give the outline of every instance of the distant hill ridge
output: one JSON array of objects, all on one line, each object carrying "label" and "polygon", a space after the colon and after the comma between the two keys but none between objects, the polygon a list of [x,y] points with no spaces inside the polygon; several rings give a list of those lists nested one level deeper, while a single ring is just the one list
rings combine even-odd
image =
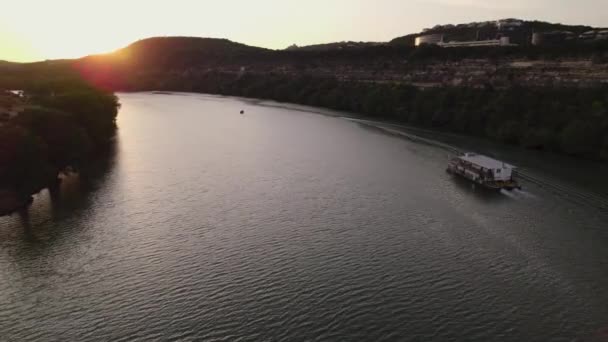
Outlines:
[{"label": "distant hill ridge", "polygon": [[[535,32],[560,31],[569,31],[577,35],[596,28],[584,25],[568,25],[538,21],[527,21],[521,20],[521,26],[515,27],[500,28],[496,21],[476,22],[455,25],[449,24],[436,26],[422,31],[395,38],[388,42],[363,42],[349,41],[301,46],[293,45],[283,50],[273,50],[248,45],[225,39],[181,36],[148,38],[137,41],[117,51],[113,55],[129,56],[131,60],[142,66],[151,65],[200,65],[204,59],[205,64],[211,61],[226,62],[255,57],[270,57],[285,56],[276,52],[287,52],[291,53],[306,52],[321,52],[342,51],[346,53],[355,50],[366,50],[373,51],[383,47],[414,47],[415,38],[421,35],[432,34],[443,34],[446,41],[454,40],[458,41],[495,38],[500,34],[509,36],[513,42],[525,46],[530,45],[531,35]],[[103,59],[107,60],[110,54],[84,57],[83,60],[91,61]],[[0,66],[6,66],[14,63],[4,61],[0,61]],[[517,18],[508,20],[519,21]],[[61,61],[50,61],[56,63]]]},{"label": "distant hill ridge", "polygon": [[226,52],[235,52],[244,51],[248,52],[253,51],[262,51],[267,49],[251,46],[226,39],[218,38],[189,37],[181,36],[169,36],[167,37],[155,37],[143,39],[135,42],[124,48],[132,51],[136,51],[142,49],[155,49],[159,50],[166,49],[173,49],[206,50],[204,49],[222,50]]},{"label": "distant hill ridge", "polygon": [[386,43],[380,42],[365,42],[345,41],[342,42],[338,42],[321,44],[317,44],[305,46],[292,45],[285,49],[288,50],[314,51],[338,50],[343,49],[349,49],[362,48],[381,45]]},{"label": "distant hill ridge", "polygon": [[139,65],[198,65],[202,63],[208,63],[211,61],[228,61],[231,59],[262,54],[271,50],[247,45],[231,41],[227,39],[192,37],[155,37],[140,40],[122,49],[118,50],[115,54],[119,56],[121,55],[128,56],[130,61],[135,62]]}]

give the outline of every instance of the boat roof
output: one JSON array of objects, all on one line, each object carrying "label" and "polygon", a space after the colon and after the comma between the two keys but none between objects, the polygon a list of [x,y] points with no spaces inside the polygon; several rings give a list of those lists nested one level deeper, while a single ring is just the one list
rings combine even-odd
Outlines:
[{"label": "boat roof", "polygon": [[491,169],[515,168],[515,166],[506,163],[483,155],[472,153],[466,153],[463,155],[459,156],[459,159],[466,161],[484,168]]}]

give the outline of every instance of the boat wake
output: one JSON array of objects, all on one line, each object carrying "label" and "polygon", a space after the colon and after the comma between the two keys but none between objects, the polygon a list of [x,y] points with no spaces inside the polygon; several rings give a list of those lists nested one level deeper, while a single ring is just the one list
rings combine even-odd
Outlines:
[{"label": "boat wake", "polygon": [[531,174],[525,169],[520,169],[516,171],[519,178],[545,189],[556,194],[557,195],[575,202],[586,205],[591,205],[604,210],[608,209],[608,199],[601,195],[573,187],[562,183],[562,182],[546,177],[546,176],[542,178]]},{"label": "boat wake", "polygon": [[[608,210],[608,199],[604,196],[567,185],[560,181],[549,178],[545,176],[541,177],[533,174],[527,170],[521,168],[514,170],[514,174],[517,178],[545,189],[561,197],[580,204],[591,205],[600,209]],[[377,128],[387,133],[401,137],[417,143],[425,144],[440,148],[454,154],[462,154],[464,151],[454,146],[432,139],[422,137],[411,132],[407,131],[407,127],[398,125],[374,121],[343,117],[343,118],[363,125]],[[538,197],[530,192],[523,190],[517,190],[510,192],[504,190],[500,192],[509,197],[516,199],[529,198],[533,199]]]},{"label": "boat wake", "polygon": [[520,190],[516,189],[516,190],[512,191],[519,196],[526,198],[533,199],[538,199],[538,196],[530,192],[524,190]]},{"label": "boat wake", "polygon": [[501,189],[500,192],[501,194],[506,196],[512,199],[520,199],[520,197],[516,196],[514,192],[513,194],[513,191],[509,191],[504,189]]}]

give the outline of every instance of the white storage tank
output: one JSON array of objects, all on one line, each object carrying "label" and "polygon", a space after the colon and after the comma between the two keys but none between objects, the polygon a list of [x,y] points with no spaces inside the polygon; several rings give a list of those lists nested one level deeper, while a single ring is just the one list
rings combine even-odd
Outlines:
[{"label": "white storage tank", "polygon": [[430,35],[426,35],[420,36],[415,39],[415,46],[420,46],[425,44],[430,45],[436,45],[443,41],[443,34],[432,34]]}]

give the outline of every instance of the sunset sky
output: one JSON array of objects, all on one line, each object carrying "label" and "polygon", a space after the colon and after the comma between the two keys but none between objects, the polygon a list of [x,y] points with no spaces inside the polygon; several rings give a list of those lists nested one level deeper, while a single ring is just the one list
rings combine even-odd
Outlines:
[{"label": "sunset sky", "polygon": [[141,38],[178,35],[225,38],[251,45],[277,49],[281,49],[293,44],[303,45],[345,40],[368,41],[384,41],[439,24],[471,22],[511,17],[596,26],[608,26],[608,0],[514,0],[498,2],[483,0],[226,0],[219,1],[201,0],[143,1],[139,0],[0,0],[0,60],[23,61],[79,57],[89,54],[112,51]]}]

